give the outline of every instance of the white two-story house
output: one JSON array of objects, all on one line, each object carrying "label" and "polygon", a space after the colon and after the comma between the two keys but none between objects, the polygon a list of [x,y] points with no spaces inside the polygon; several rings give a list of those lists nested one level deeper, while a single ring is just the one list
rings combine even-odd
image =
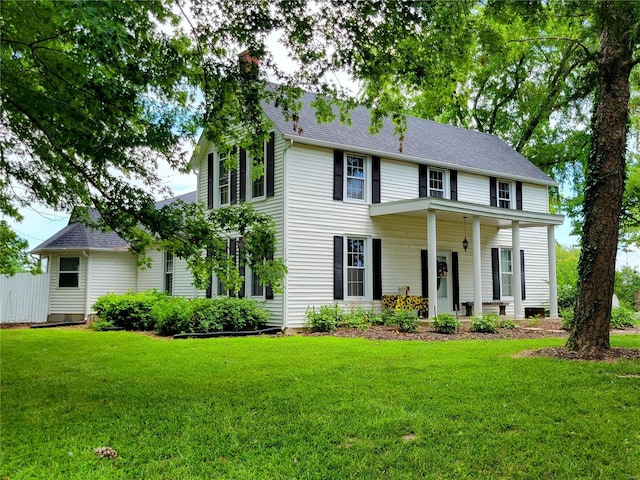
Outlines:
[{"label": "white two-story house", "polygon": [[[557,183],[497,137],[410,117],[403,143],[393,133],[393,127],[387,123],[378,135],[369,134],[370,116],[366,108],[356,108],[351,115],[351,126],[335,122],[319,125],[310,104],[314,95],[304,94],[302,110],[295,125],[285,120],[280,111],[270,105],[263,108],[274,127],[261,159],[251,159],[243,149],[219,153],[203,136],[191,164],[198,174],[197,197],[212,209],[249,201],[257,210],[270,214],[277,224],[279,253],[289,267],[283,294],[274,295],[262,287],[247,268],[244,295],[263,300],[273,314],[273,323],[289,328],[302,327],[307,307],[331,304],[372,306],[378,304],[384,295],[407,291],[430,299],[428,317],[445,312],[497,309],[497,304],[519,320],[528,308],[547,308],[552,317],[558,316],[557,300],[554,227],[563,223],[563,216],[549,213],[549,189]],[[223,167],[228,155],[233,155],[237,168],[229,172]],[[213,281],[209,295],[226,294],[219,282]],[[260,167],[262,175],[256,180],[250,169]]]}]

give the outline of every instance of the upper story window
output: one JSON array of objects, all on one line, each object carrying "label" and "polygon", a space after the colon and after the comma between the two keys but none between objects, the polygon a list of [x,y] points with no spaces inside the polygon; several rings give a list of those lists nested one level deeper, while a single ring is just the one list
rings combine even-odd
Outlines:
[{"label": "upper story window", "polygon": [[436,168],[426,165],[419,165],[419,197],[422,198],[426,197],[441,198],[453,200],[457,200],[457,170],[444,169],[440,168]]},{"label": "upper story window", "polygon": [[498,206],[502,208],[512,208],[512,203],[511,184],[510,182],[502,181],[498,180],[497,184],[498,188],[497,187],[498,199]]},{"label": "upper story window", "polygon": [[218,204],[222,206],[230,203],[230,173],[227,169],[225,164],[228,160],[229,156],[229,151],[224,153],[220,153],[218,159]]},{"label": "upper story window", "polygon": [[77,288],[79,284],[80,257],[59,257],[59,279],[58,286],[61,288]]},{"label": "upper story window", "polygon": [[429,189],[428,196],[432,197],[445,198],[446,194],[445,189],[445,174],[444,170],[436,169],[429,168],[428,179],[429,177]]},{"label": "upper story window", "polygon": [[265,196],[266,172],[266,167],[265,163],[264,158],[254,159],[251,163],[251,173],[250,177],[251,185],[251,198],[260,198]]},{"label": "upper story window", "polygon": [[346,156],[345,168],[346,188],[346,199],[366,200],[365,177],[365,167],[366,163],[364,157],[348,154]]}]

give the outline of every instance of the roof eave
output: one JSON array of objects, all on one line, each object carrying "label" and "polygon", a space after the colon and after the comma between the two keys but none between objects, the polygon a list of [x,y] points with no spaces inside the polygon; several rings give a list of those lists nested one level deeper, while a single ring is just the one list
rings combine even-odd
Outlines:
[{"label": "roof eave", "polygon": [[374,155],[393,160],[407,161],[420,164],[428,164],[431,166],[450,169],[453,167],[459,171],[486,176],[489,172],[507,180],[513,180],[524,181],[530,183],[554,187],[560,185],[552,179],[546,180],[523,176],[509,175],[502,172],[494,172],[484,169],[456,165],[445,162],[432,160],[424,158],[373,150],[368,148],[356,147],[350,145],[307,138],[286,133],[282,133],[282,138],[297,143],[313,146],[343,150],[355,153],[359,153],[369,155]]}]

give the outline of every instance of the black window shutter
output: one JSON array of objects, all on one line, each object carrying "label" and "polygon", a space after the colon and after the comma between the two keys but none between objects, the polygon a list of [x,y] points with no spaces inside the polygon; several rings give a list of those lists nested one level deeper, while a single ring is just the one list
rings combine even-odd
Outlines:
[{"label": "black window shutter", "polygon": [[[229,254],[233,259],[234,265],[237,265],[236,248],[237,244],[236,239],[230,239],[229,242]],[[231,291],[233,290],[228,290],[228,294],[231,298],[235,296],[235,292]]]},{"label": "black window shutter", "polygon": [[[213,290],[213,277],[211,273],[209,276],[209,280],[205,295],[207,299],[208,298],[212,298]],[[206,248],[206,257],[210,259],[212,255],[210,250]]]},{"label": "black window shutter", "polygon": [[267,145],[266,173],[266,193],[267,197],[273,197],[275,194],[275,133],[271,131]]},{"label": "black window shutter", "polygon": [[238,270],[241,277],[242,277],[242,281],[238,295],[239,298],[245,298],[245,288],[246,282],[245,275],[246,269],[244,264],[240,264],[242,255],[242,248],[243,242],[241,237],[238,242],[238,249],[236,265],[237,264],[239,265]]},{"label": "black window shutter", "polygon": [[493,297],[494,300],[500,300],[500,276],[499,253],[499,248],[491,248],[492,258],[492,263]]},{"label": "black window shutter", "polygon": [[456,170],[450,170],[449,174],[450,186],[450,199],[452,200],[456,200],[457,202],[458,196],[457,183],[458,175],[458,171]]},{"label": "black window shutter", "polygon": [[421,268],[422,290],[422,297],[427,298],[428,296],[428,250],[421,250]]},{"label": "black window shutter", "polygon": [[419,165],[419,198],[428,197],[428,167],[425,165]]},{"label": "black window shutter", "polygon": [[[267,285],[266,287],[265,285],[265,298],[268,299],[273,299],[274,297],[273,289],[271,285]],[[273,255],[269,255],[267,258],[267,260],[273,260]]]},{"label": "black window shutter", "polygon": [[208,209],[213,209],[214,189],[214,153],[209,153],[207,159],[207,201]]},{"label": "black window shutter", "polygon": [[344,265],[344,240],[342,236],[334,236],[334,250],[333,281],[334,293],[333,295],[335,300],[340,300],[344,299],[344,277],[343,273]]},{"label": "black window shutter", "polygon": [[526,300],[525,269],[525,255],[524,250],[521,250],[520,253],[521,278],[521,296],[522,300]]},{"label": "black window shutter", "polygon": [[381,203],[381,186],[380,157],[376,156],[372,156],[372,203]]},{"label": "black window shutter", "polygon": [[452,282],[453,284],[452,287],[453,304],[455,312],[460,310],[460,297],[459,274],[459,261],[458,252],[452,252],[451,257],[451,262]]},{"label": "black window shutter", "polygon": [[519,182],[516,182],[516,208],[519,210],[523,210],[522,186],[522,182],[517,181]]},{"label": "black window shutter", "polygon": [[381,300],[382,298],[382,240],[374,238],[372,242],[373,258],[373,300]]},{"label": "black window shutter", "polygon": [[490,206],[495,207],[497,207],[498,203],[497,202],[497,178],[495,177],[490,177]]},{"label": "black window shutter", "polygon": [[343,200],[343,192],[344,188],[343,181],[343,172],[344,152],[339,150],[334,150],[334,175],[333,200]]},{"label": "black window shutter", "polygon": [[239,200],[242,202],[246,201],[247,173],[247,156],[245,148],[240,148],[239,157]]}]

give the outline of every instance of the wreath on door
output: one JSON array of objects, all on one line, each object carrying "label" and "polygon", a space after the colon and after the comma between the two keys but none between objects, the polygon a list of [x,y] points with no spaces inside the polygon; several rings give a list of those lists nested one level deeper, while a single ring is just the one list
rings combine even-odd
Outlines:
[{"label": "wreath on door", "polygon": [[444,261],[438,261],[437,264],[437,288],[439,288],[441,283],[441,278],[446,277],[448,272],[448,267],[446,262]]}]

